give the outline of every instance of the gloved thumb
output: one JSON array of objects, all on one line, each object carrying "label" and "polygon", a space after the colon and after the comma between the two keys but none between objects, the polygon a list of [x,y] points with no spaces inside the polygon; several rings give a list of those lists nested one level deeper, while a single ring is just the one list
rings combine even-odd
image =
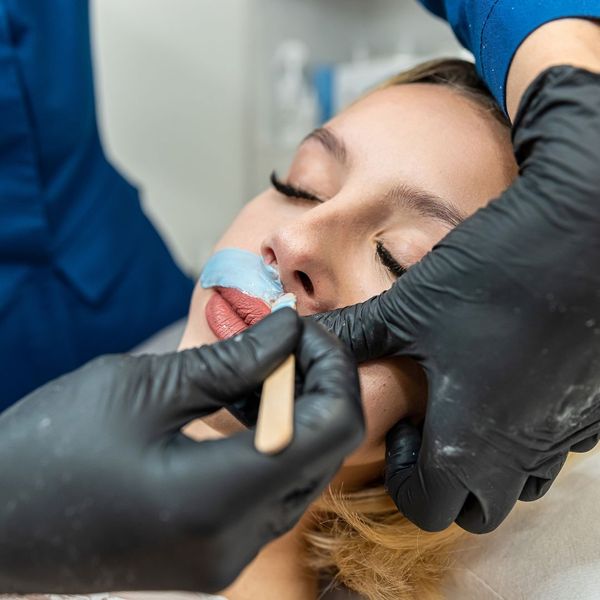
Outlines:
[{"label": "gloved thumb", "polygon": [[406,421],[401,421],[387,435],[386,444],[385,488],[394,501],[400,512],[419,527],[427,531],[440,531],[448,527],[457,518],[467,496],[467,491],[461,486],[455,485],[445,477],[445,473],[435,462],[433,449],[428,443],[426,434],[422,440],[418,429]]},{"label": "gloved thumb", "polygon": [[416,464],[421,444],[421,435],[419,429],[407,420],[401,420],[386,434],[386,459],[384,475],[386,491],[394,498],[404,482],[412,473]]},{"label": "gloved thumb", "polygon": [[403,299],[407,294],[403,277],[395,283],[389,290],[362,303],[328,312],[311,316],[336,335],[347,345],[358,362],[363,362],[384,356],[405,354],[409,354],[413,338],[406,308],[410,304]]}]

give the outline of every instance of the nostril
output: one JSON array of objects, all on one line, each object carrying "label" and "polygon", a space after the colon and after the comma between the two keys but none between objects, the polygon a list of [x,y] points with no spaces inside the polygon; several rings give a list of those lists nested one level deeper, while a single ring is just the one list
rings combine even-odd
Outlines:
[{"label": "nostril", "polygon": [[314,288],[312,283],[309,277],[306,273],[300,271],[296,271],[296,275],[300,281],[304,288],[307,294],[312,295],[314,292]]},{"label": "nostril", "polygon": [[275,253],[274,252],[271,248],[267,247],[261,249],[261,252],[263,260],[267,265],[276,265],[277,262]]}]

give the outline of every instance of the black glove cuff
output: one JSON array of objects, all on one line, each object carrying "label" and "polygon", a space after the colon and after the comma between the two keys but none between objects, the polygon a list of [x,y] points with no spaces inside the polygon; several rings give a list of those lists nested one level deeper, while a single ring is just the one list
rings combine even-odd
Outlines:
[{"label": "black glove cuff", "polygon": [[[516,157],[519,165],[532,161],[536,148],[531,146],[540,142],[546,152],[565,140],[575,143],[574,158],[579,158],[580,154],[591,155],[597,160],[600,155],[600,88],[600,74],[567,65],[552,66],[539,74],[529,86],[522,97],[515,119],[512,134]],[[594,172],[599,172],[597,161],[593,165]],[[582,161],[585,166],[593,162]]]}]

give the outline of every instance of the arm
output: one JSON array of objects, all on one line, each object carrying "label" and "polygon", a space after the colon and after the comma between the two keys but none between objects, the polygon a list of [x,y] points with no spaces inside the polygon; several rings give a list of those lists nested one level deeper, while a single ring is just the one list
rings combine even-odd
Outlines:
[{"label": "arm", "polygon": [[527,88],[541,72],[553,66],[562,65],[569,65],[595,72],[600,72],[600,22],[578,19],[563,19],[548,23],[535,31],[525,40],[516,53],[508,74],[506,100],[507,109],[510,117],[514,121],[518,106]]}]

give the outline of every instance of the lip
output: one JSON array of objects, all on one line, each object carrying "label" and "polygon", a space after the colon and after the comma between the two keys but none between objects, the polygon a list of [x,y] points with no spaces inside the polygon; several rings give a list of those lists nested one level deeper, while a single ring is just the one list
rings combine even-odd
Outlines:
[{"label": "lip", "polygon": [[214,334],[220,339],[226,339],[236,335],[265,318],[271,311],[269,305],[257,298],[248,295],[236,289],[219,287],[215,287],[211,296],[206,305],[205,312],[208,325]]}]

